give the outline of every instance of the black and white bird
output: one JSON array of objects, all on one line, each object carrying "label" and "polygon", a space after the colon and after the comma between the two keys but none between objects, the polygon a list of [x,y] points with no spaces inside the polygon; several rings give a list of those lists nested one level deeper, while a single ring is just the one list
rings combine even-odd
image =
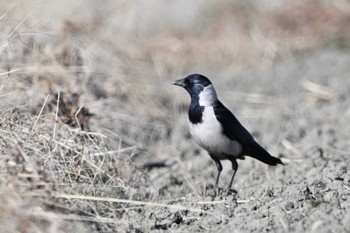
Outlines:
[{"label": "black and white bird", "polygon": [[218,185],[222,167],[220,160],[231,160],[233,172],[227,191],[230,192],[231,188],[238,166],[236,159],[244,159],[245,155],[250,156],[263,162],[269,165],[283,164],[280,159],[272,156],[261,146],[256,142],[252,136],[237,119],[219,100],[215,90],[210,80],[205,76],[198,74],[192,74],[183,79],[175,80],[172,84],[185,88],[191,97],[191,101],[188,113],[189,119],[189,126],[190,132],[198,145],[207,151],[215,163],[218,171],[215,184],[215,189],[218,190]]}]

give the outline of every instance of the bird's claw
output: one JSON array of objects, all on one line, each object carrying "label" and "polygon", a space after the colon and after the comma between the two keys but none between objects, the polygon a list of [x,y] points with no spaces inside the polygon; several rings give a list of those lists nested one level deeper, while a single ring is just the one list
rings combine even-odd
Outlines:
[{"label": "bird's claw", "polygon": [[226,196],[228,196],[233,195],[239,193],[234,189],[229,188],[227,189],[226,190]]},{"label": "bird's claw", "polygon": [[221,195],[223,190],[219,187],[217,186],[215,186],[214,189],[213,189],[209,191],[208,192],[208,196],[215,198],[216,197]]},{"label": "bird's claw", "polygon": [[221,189],[223,188],[216,187],[212,190],[208,191],[207,195],[213,198],[220,196],[229,196],[239,193],[236,190],[229,188],[225,190]]}]

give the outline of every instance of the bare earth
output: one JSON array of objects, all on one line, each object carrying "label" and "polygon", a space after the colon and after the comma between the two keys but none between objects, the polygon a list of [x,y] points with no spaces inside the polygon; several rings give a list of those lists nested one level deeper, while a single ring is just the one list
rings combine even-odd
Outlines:
[{"label": "bare earth", "polygon": [[[350,23],[346,12],[331,2],[285,4],[278,2],[271,6],[271,1],[218,1],[214,4],[210,1],[193,2],[179,1],[173,3],[166,1],[106,1],[102,4],[92,1],[58,1],[54,3],[15,3],[1,2],[0,23],[1,32],[0,57],[0,232],[243,232],[350,232],[350,159],[349,152],[350,126],[350,56],[349,51]],[[188,93],[171,85],[171,81],[195,72],[208,76],[215,85],[220,99],[270,153],[282,159],[287,165],[271,167],[248,157],[240,162],[233,186],[237,194],[211,196],[217,168],[206,152],[195,145],[188,132],[187,121]],[[219,186],[226,187],[230,177],[230,162],[225,162]]]}]

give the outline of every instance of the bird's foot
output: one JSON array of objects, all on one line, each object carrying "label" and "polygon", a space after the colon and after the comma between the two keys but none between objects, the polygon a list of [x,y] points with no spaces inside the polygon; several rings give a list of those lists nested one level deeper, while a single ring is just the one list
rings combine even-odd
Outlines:
[{"label": "bird's foot", "polygon": [[214,198],[222,194],[222,190],[223,191],[220,187],[216,186],[215,185],[214,189],[213,189],[209,191],[208,191],[207,195]]},{"label": "bird's foot", "polygon": [[216,185],[213,189],[208,191],[207,194],[209,196],[213,198],[220,196],[234,196],[232,195],[239,193],[234,189],[229,188],[225,190],[217,186]]},{"label": "bird's foot", "polygon": [[233,195],[239,193],[234,189],[229,188],[227,189],[226,190],[226,194],[225,192],[226,196],[228,196]]}]

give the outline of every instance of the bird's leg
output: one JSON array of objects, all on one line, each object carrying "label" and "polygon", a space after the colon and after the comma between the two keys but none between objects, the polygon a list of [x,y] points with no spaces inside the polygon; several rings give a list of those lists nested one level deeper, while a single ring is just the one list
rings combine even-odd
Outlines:
[{"label": "bird's leg", "polygon": [[210,157],[214,160],[214,161],[216,165],[218,173],[217,172],[217,176],[215,184],[215,192],[218,193],[219,193],[220,189],[219,191],[219,179],[223,168],[222,167],[221,163],[219,159],[213,158],[213,156]]},{"label": "bird's leg", "polygon": [[236,173],[238,169],[238,164],[236,160],[234,158],[232,161],[231,159],[233,173],[228,187],[227,189],[227,193],[230,193],[233,181]]}]

